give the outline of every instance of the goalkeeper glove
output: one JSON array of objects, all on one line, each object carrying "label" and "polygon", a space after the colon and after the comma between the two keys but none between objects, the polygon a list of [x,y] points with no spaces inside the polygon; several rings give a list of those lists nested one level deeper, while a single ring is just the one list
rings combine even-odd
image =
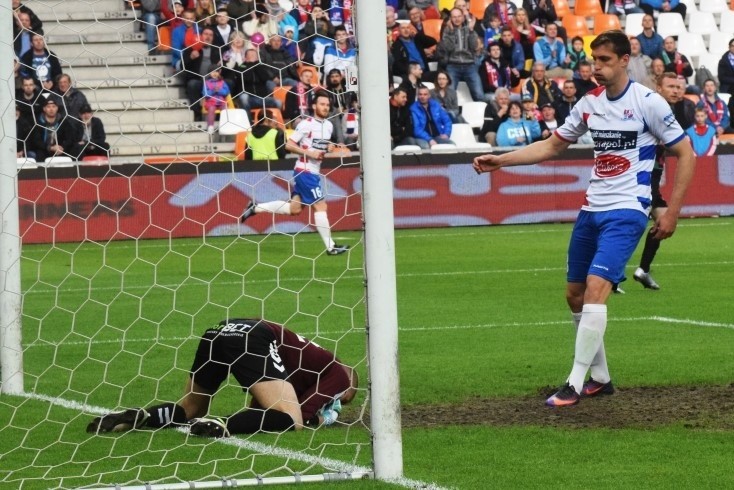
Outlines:
[{"label": "goalkeeper glove", "polygon": [[341,403],[338,399],[324,406],[319,412],[319,413],[323,419],[323,425],[331,425],[336,422],[341,411]]}]

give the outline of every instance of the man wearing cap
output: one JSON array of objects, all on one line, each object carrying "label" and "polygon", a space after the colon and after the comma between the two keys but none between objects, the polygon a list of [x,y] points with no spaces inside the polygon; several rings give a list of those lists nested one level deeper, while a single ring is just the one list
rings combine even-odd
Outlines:
[{"label": "man wearing cap", "polygon": [[62,117],[59,113],[59,99],[55,96],[51,95],[42,101],[42,113],[38,116],[36,125],[29,135],[27,145],[27,152],[35,152],[37,161],[41,161],[54,156],[73,156],[73,148],[79,134],[78,122],[69,117]]},{"label": "man wearing cap", "polygon": [[559,125],[556,119],[555,114],[555,108],[549,102],[540,107],[542,118],[539,122],[540,122],[541,134],[541,139],[546,139],[551,136],[551,135]]},{"label": "man wearing cap", "polygon": [[109,156],[110,145],[106,141],[106,133],[102,121],[98,118],[93,116],[93,112],[90,104],[84,104],[80,109],[81,130],[79,133],[79,139],[71,152],[76,155],[79,160],[86,156]]}]

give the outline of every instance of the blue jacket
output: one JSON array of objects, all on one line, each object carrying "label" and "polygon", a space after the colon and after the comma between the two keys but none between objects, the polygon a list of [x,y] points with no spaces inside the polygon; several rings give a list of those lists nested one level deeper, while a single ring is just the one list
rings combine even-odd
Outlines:
[{"label": "blue jacket", "polygon": [[640,33],[637,37],[641,45],[641,52],[646,55],[653,59],[661,57],[663,49],[663,38],[655,32],[651,38],[647,38],[644,33]]},{"label": "blue jacket", "polygon": [[499,44],[501,51],[501,57],[509,63],[510,67],[521,71],[524,70],[525,62],[525,55],[521,44],[513,39],[511,46],[507,46],[500,42]]},{"label": "blue jacket", "polygon": [[[662,6],[663,0],[641,0],[640,3],[643,4],[648,5],[655,10],[662,11]],[[678,6],[680,2],[679,0],[669,0],[670,8],[672,9]]]},{"label": "blue jacket", "polygon": [[[544,36],[534,42],[533,48],[534,58],[536,62],[542,62],[547,70],[558,67],[564,67],[565,57],[566,59],[566,48],[562,40],[556,38],[552,46],[548,39]],[[552,57],[552,50],[554,47],[556,51],[556,56]]]},{"label": "blue jacket", "polygon": [[691,141],[695,155],[698,156],[704,156],[713,155],[716,148],[716,131],[711,124],[706,124],[707,130],[702,136],[696,132],[695,125],[690,127],[685,131]]},{"label": "blue jacket", "polygon": [[[429,99],[428,104],[428,109],[435,124],[439,134],[443,134],[450,137],[452,129],[452,122],[448,113],[441,106],[435,99]],[[425,111],[417,100],[410,106],[414,130],[414,137],[428,141],[434,139],[426,129],[427,121],[427,116]]]},{"label": "blue jacket", "polygon": [[[508,119],[501,123],[497,132],[497,140],[498,146],[524,146],[540,139],[541,133],[539,122],[534,119],[530,120],[522,119],[518,122],[514,122],[512,119]],[[527,139],[522,144],[515,139],[519,136],[523,136]]]}]

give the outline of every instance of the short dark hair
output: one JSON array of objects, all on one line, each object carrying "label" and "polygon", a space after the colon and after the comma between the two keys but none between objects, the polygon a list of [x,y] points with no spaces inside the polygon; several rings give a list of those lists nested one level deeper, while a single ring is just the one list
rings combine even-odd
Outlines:
[{"label": "short dark hair", "polygon": [[584,42],[582,37],[580,36],[574,36],[571,40],[571,44],[572,44],[577,41]]},{"label": "short dark hair", "polygon": [[392,96],[394,96],[401,92],[406,94],[407,96],[407,89],[403,87],[399,86],[395,88],[392,93]]},{"label": "short dark hair", "polygon": [[625,55],[631,55],[631,48],[628,36],[622,30],[609,30],[601,33],[590,44],[591,49],[596,49],[606,45],[610,45],[613,52],[620,58]]},{"label": "short dark hair", "polygon": [[592,65],[589,61],[584,59],[585,60],[581,60],[578,64],[579,67],[583,66],[588,67],[592,67]]},{"label": "short dark hair", "polygon": [[316,104],[318,99],[322,97],[326,98],[329,102],[330,104],[331,102],[331,97],[330,97],[328,92],[324,90],[318,90],[313,93],[313,95],[312,104]]}]

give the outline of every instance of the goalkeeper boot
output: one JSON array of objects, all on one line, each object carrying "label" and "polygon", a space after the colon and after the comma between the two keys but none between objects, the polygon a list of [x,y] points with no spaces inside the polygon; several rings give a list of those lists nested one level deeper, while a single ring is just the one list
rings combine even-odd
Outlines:
[{"label": "goalkeeper boot", "polygon": [[586,397],[593,397],[599,395],[610,395],[614,394],[615,390],[611,381],[605,383],[601,383],[597,381],[592,378],[588,378],[590,379],[583,385],[582,391],[582,395]]},{"label": "goalkeeper boot", "polygon": [[250,217],[255,214],[255,211],[256,203],[253,199],[244,211],[240,219],[240,222],[244,222]]},{"label": "goalkeeper boot", "polygon": [[230,435],[225,423],[222,419],[214,418],[198,418],[191,420],[190,434],[203,437],[209,437],[216,438],[229,437]]},{"label": "goalkeeper boot", "polygon": [[145,424],[151,415],[144,409],[140,408],[136,408],[119,412],[111,413],[100,417],[96,417],[87,427],[87,433],[93,433],[122,432],[142,428]]},{"label": "goalkeeper boot", "polygon": [[350,245],[341,245],[335,244],[331,249],[327,250],[327,254],[330,255],[339,255],[344,253],[350,249]]},{"label": "goalkeeper boot", "polygon": [[638,267],[635,271],[633,275],[635,281],[640,282],[645,288],[659,291],[660,287],[652,277],[649,272],[645,272],[642,268]]},{"label": "goalkeeper boot", "polygon": [[546,400],[546,406],[559,407],[575,405],[579,402],[580,396],[576,391],[575,388],[568,383],[566,383],[560,390]]}]

